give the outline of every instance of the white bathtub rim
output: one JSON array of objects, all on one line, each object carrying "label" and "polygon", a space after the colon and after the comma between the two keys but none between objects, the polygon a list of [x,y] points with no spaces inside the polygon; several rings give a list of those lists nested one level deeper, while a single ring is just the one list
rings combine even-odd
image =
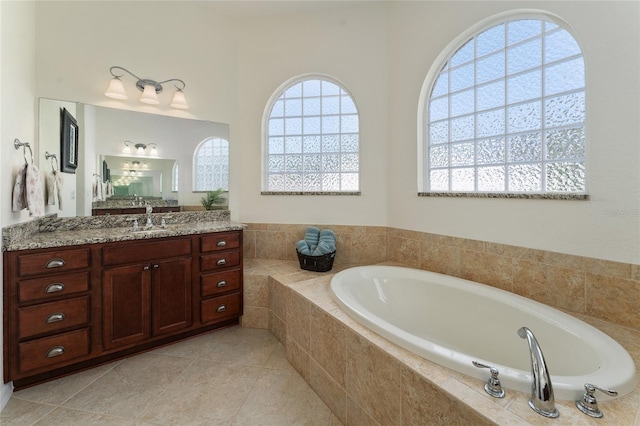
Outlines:
[{"label": "white bathtub rim", "polygon": [[[353,267],[337,273],[331,280],[331,295],[335,302],[350,316],[376,333],[423,358],[464,374],[485,381],[488,376],[487,370],[473,367],[470,361],[474,360],[497,367],[500,372],[500,380],[505,388],[529,393],[531,389],[530,379],[531,372],[508,367],[492,361],[457,352],[438,344],[418,338],[369,312],[373,319],[363,313],[363,309],[344,291],[340,289],[339,283],[345,275],[357,272],[376,270],[385,270],[402,274],[435,275],[444,282],[463,289],[469,289],[479,294],[489,293],[493,296],[516,301],[519,308],[535,313],[544,312],[545,320],[559,327],[579,334],[587,332],[593,337],[588,344],[598,348],[600,357],[600,370],[580,377],[553,375],[552,366],[549,366],[556,399],[572,401],[582,397],[584,383],[607,387],[609,383],[616,383],[614,390],[619,392],[619,397],[629,394],[636,388],[638,381],[634,361],[621,345],[605,333],[577,318],[549,306],[504,290],[479,283],[433,272],[398,266],[374,265]],[[598,400],[606,401],[613,398],[600,393]],[[630,378],[628,371],[635,372]]]}]

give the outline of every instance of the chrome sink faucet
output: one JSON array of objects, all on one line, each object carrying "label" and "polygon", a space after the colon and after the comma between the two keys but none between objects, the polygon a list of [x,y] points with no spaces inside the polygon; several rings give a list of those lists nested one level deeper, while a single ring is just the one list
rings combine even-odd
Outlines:
[{"label": "chrome sink faucet", "polygon": [[551,380],[542,351],[533,333],[526,327],[521,327],[517,332],[520,337],[527,340],[531,359],[532,382],[531,391],[531,397],[529,400],[530,407],[536,412],[546,417],[554,418],[559,416],[559,412],[555,406],[555,398]]},{"label": "chrome sink faucet", "polygon": [[153,208],[151,205],[147,204],[146,207],[146,223],[145,228],[148,229],[152,228],[153,226],[151,216],[153,209]]}]

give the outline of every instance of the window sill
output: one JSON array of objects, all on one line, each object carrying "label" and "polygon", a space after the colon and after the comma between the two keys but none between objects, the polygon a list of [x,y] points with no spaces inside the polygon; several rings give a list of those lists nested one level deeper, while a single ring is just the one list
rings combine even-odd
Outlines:
[{"label": "window sill", "polygon": [[487,192],[483,193],[467,192],[419,192],[418,197],[448,197],[471,198],[492,198],[515,199],[538,199],[561,200],[589,200],[589,194],[579,194],[581,193],[572,194],[548,193],[550,194],[532,193],[493,193]]},{"label": "window sill", "polygon": [[316,196],[323,196],[327,195],[332,196],[360,196],[362,192],[358,191],[341,191],[343,192],[335,191],[319,191],[315,192],[309,191],[310,192],[296,191],[262,191],[260,195],[288,195],[309,196],[307,195]]}]

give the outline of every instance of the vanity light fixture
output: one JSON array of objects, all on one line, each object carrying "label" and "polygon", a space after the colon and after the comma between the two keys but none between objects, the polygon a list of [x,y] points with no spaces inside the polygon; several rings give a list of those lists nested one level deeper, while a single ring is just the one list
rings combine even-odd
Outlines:
[{"label": "vanity light fixture", "polygon": [[125,73],[116,74],[113,70],[120,70],[125,72],[137,79],[136,86],[139,90],[143,92],[139,100],[144,103],[149,104],[156,105],[160,103],[157,95],[163,91],[162,83],[175,82],[180,84],[174,84],[176,90],[171,101],[170,106],[177,109],[189,109],[183,90],[186,86],[183,80],[174,78],[159,82],[149,79],[142,79],[123,67],[117,66],[112,66],[109,71],[113,77],[110,82],[105,94],[108,97],[116,99],[128,99],[121,78]]}]

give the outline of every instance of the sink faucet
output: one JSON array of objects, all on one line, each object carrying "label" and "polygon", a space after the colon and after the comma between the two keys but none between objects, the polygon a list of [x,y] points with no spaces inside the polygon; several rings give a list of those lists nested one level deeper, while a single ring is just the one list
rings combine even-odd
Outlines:
[{"label": "sink faucet", "polygon": [[532,382],[531,391],[531,397],[529,400],[530,407],[536,412],[546,417],[554,418],[559,416],[559,412],[555,406],[555,401],[553,389],[550,377],[542,351],[533,333],[526,327],[521,327],[517,332],[520,337],[527,340],[531,359]]},{"label": "sink faucet", "polygon": [[146,206],[146,223],[145,228],[149,229],[153,227],[152,219],[151,218],[151,214],[153,210],[152,206],[148,204]]}]

